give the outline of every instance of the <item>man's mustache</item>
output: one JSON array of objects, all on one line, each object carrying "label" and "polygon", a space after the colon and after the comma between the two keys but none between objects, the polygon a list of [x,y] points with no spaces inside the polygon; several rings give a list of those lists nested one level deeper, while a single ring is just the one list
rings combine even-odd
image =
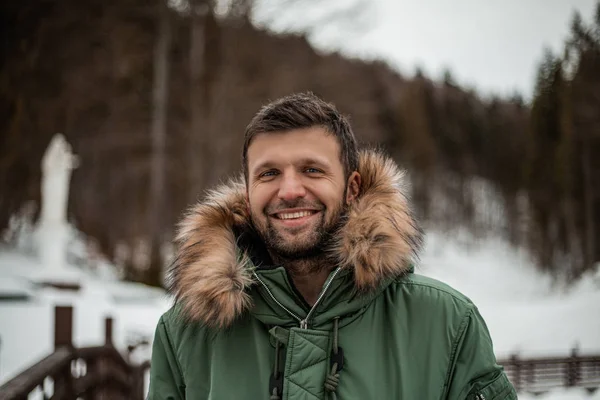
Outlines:
[{"label": "man's mustache", "polygon": [[283,210],[295,208],[305,208],[320,211],[324,210],[326,208],[324,204],[320,202],[308,202],[305,200],[297,199],[299,200],[289,201],[283,200],[276,204],[272,204],[268,205],[265,209],[265,213],[270,214],[276,213]]}]

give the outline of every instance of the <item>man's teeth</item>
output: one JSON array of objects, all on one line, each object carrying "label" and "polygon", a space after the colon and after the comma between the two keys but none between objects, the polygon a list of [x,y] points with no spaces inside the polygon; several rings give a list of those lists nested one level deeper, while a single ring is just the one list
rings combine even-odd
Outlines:
[{"label": "man's teeth", "polygon": [[299,218],[312,215],[313,211],[300,211],[302,212],[288,213],[282,213],[278,214],[278,218],[281,219],[292,219]]}]

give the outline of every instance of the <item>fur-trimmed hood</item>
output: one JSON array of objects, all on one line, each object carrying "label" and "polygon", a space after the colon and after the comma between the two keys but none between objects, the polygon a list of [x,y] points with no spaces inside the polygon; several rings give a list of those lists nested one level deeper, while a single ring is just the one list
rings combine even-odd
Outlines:
[{"label": "fur-trimmed hood", "polygon": [[[249,217],[245,201],[246,190],[243,178],[239,178],[210,192],[205,200],[192,207],[179,226],[176,257],[169,274],[171,291],[188,319],[216,327],[227,327],[239,316],[252,307],[251,297],[248,292],[249,287],[255,283],[252,277],[253,264],[247,251],[240,243],[240,235],[250,230]],[[376,289],[388,278],[404,274],[408,271],[421,246],[422,233],[411,213],[404,191],[404,174],[392,160],[376,151],[361,151],[358,170],[362,179],[361,193],[350,206],[346,223],[340,228],[329,249],[333,260],[339,267],[353,271],[355,289],[362,293]]]}]

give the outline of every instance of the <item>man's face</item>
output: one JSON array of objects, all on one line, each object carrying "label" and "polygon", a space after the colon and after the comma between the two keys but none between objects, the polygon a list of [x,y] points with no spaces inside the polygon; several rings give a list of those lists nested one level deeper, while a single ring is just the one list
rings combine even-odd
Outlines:
[{"label": "man's face", "polygon": [[[346,204],[353,196],[347,194],[347,183],[340,157],[340,147],[335,137],[329,134],[321,126],[280,133],[258,134],[248,148],[248,202],[252,222],[270,251],[287,258],[302,258],[318,250],[327,236],[336,228]],[[358,179],[355,171],[349,180]]]}]

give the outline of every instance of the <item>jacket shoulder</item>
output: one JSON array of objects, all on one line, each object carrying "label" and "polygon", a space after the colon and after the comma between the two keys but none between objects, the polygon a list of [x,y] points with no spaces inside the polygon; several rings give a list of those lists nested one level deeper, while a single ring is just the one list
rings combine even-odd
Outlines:
[{"label": "jacket shoulder", "polygon": [[180,325],[183,325],[185,321],[181,312],[181,308],[178,304],[174,304],[170,309],[163,313],[160,319],[160,323],[162,323],[170,330]]},{"label": "jacket shoulder", "polygon": [[162,324],[166,332],[172,341],[174,345],[185,342],[191,338],[197,338],[205,336],[210,329],[200,322],[192,321],[186,315],[184,310],[181,305],[176,303],[162,315],[159,321],[159,325]]},{"label": "jacket shoulder", "polygon": [[423,301],[429,299],[433,299],[437,302],[442,301],[446,303],[453,303],[461,308],[470,309],[475,306],[473,302],[466,295],[449,285],[436,279],[413,273],[410,273],[397,279],[395,282],[397,289],[402,289],[410,294],[411,297],[415,297]]}]

